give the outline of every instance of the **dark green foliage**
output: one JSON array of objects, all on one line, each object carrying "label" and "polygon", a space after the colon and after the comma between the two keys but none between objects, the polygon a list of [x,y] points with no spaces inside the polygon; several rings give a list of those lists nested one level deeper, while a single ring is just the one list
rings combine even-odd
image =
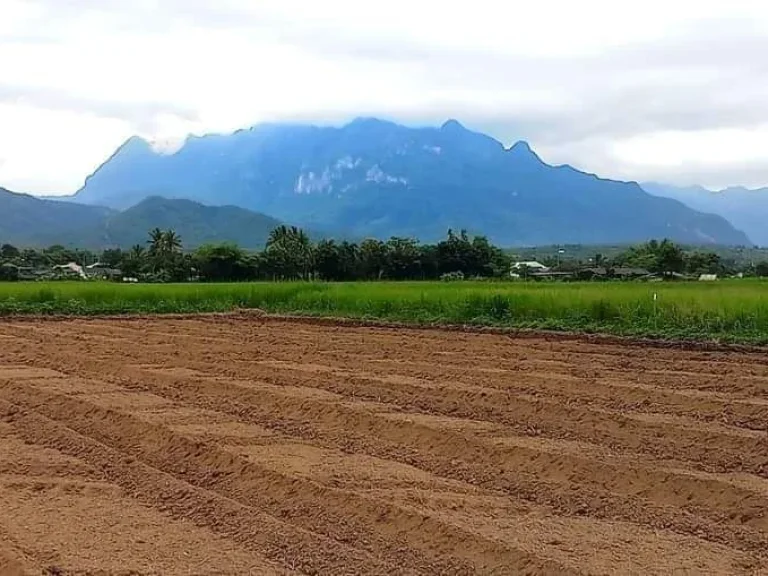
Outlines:
[{"label": "dark green foliage", "polygon": [[[507,278],[510,272],[511,256],[492,244],[483,236],[470,237],[463,229],[458,235],[449,229],[445,239],[435,244],[422,244],[413,239],[394,237],[385,242],[368,238],[360,243],[322,239],[315,244],[301,228],[280,225],[270,231],[264,251],[248,251],[232,242],[209,243],[187,253],[180,234],[176,230],[155,228],[149,232],[147,239],[127,250],[108,249],[98,253],[55,245],[41,250],[29,249],[20,250],[9,244],[0,245],[0,263],[12,264],[22,269],[44,269],[73,262],[83,266],[97,263],[111,271],[108,276],[130,277],[155,282],[184,281],[197,278],[204,281],[271,280],[316,280],[337,281],[370,280],[426,280],[442,278]],[[721,257],[718,253],[686,249],[666,239],[632,246],[610,257],[582,250],[583,259],[572,256],[579,253],[574,246],[525,259],[536,259],[560,272],[570,272],[571,277],[586,280],[626,279],[652,273],[663,276],[713,274],[725,276],[740,272],[746,275],[766,275],[766,265]],[[537,270],[522,266],[516,269],[517,276],[526,279],[537,278]]]},{"label": "dark green foliage", "polygon": [[8,244],[3,244],[0,248],[0,260],[10,261],[18,259],[21,253],[15,246]]},{"label": "dark green foliage", "polygon": [[309,238],[305,232],[299,228],[282,225],[270,231],[265,252],[266,267],[272,274],[275,279],[291,280],[296,279],[310,279],[313,267],[313,247]]},{"label": "dark green foliage", "polygon": [[708,268],[714,265],[715,274],[719,270],[716,265],[720,261],[716,255],[699,252],[692,254],[686,255],[682,247],[666,239],[660,242],[653,240],[647,243],[632,247],[625,252],[615,257],[611,265],[633,267],[646,269],[651,272],[663,275],[686,272],[695,273],[703,266]]},{"label": "dark green foliage", "polygon": [[697,275],[704,274],[717,274],[724,272],[724,266],[719,255],[712,252],[706,252],[696,251],[686,256],[685,268],[689,273]]},{"label": "dark green foliage", "polygon": [[755,275],[759,277],[768,277],[768,261],[758,263],[755,267]]},{"label": "dark green foliage", "polygon": [[361,265],[360,258],[360,250],[356,244],[345,241],[338,244],[333,240],[321,240],[314,249],[314,267],[320,279],[332,281],[345,281],[360,278]]},{"label": "dark green foliage", "polygon": [[243,281],[258,278],[258,260],[250,257],[244,251],[234,244],[219,244],[217,245],[205,245],[198,248],[193,255],[193,262],[199,274],[201,280],[218,282],[225,281]]},{"label": "dark green foliage", "polygon": [[99,259],[99,262],[107,266],[114,268],[119,268],[120,265],[124,258],[123,250],[119,249],[108,249],[103,251]]},{"label": "dark green foliage", "polygon": [[16,281],[19,279],[19,275],[18,266],[9,262],[0,263],[0,281]]},{"label": "dark green foliage", "polygon": [[366,239],[360,245],[360,268],[363,279],[370,280],[378,280],[383,277],[387,259],[387,247],[385,243],[376,239]]},{"label": "dark green foliage", "polygon": [[386,248],[386,255],[384,271],[385,278],[396,280],[403,280],[407,279],[418,278],[421,269],[420,256],[420,252],[418,242],[412,239],[393,237],[385,244]]}]

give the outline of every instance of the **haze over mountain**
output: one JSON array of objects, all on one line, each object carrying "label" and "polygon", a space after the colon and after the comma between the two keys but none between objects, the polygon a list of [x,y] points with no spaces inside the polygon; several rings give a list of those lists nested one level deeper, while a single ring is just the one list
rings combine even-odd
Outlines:
[{"label": "haze over mountain", "polygon": [[750,240],[721,217],[700,213],[676,201],[649,195],[636,184],[602,179],[569,166],[549,166],[523,141],[507,149],[494,138],[466,129],[454,119],[437,128],[411,128],[371,118],[360,118],[340,128],[293,124],[264,124],[230,134],[190,137],[174,150],[162,150],[135,136],[127,141],[89,178],[74,198],[77,202],[123,209],[151,196],[188,199],[210,205],[233,205],[267,214],[292,223],[358,237],[411,236],[429,242],[443,236],[448,228],[465,228],[502,245],[631,242],[664,237],[687,243],[747,244]]},{"label": "haze over mountain", "polygon": [[754,243],[763,246],[768,246],[768,188],[752,189],[741,187],[731,187],[717,191],[713,191],[700,186],[680,187],[651,182],[642,184],[643,188],[650,193],[662,197],[672,198],[680,201],[694,209],[720,215],[747,234]]},{"label": "haze over mountain", "polygon": [[56,244],[81,248],[100,249],[117,246],[125,248],[146,242],[148,231],[154,228],[172,229],[181,236],[184,246],[191,249],[205,243],[234,242],[244,248],[256,249],[264,246],[270,231],[282,223],[274,218],[233,206],[211,207],[187,200],[172,200],[152,196],[123,211],[75,203],[40,199],[26,195],[14,193],[0,188],[0,244],[8,243],[21,247],[45,247]]}]

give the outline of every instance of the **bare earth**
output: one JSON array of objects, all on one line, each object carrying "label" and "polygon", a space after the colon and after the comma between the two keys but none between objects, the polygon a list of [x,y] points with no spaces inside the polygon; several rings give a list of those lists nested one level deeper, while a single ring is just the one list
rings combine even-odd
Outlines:
[{"label": "bare earth", "polygon": [[195,318],[0,322],[0,574],[598,574],[768,574],[768,354],[690,351],[562,339],[324,325],[267,318]]}]

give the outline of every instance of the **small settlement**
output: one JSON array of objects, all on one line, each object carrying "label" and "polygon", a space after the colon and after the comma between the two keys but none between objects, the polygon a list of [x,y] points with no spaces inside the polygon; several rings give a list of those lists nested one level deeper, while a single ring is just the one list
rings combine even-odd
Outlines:
[{"label": "small settlement", "polygon": [[122,280],[122,272],[117,269],[109,267],[99,262],[86,266],[82,266],[74,262],[48,267],[18,267],[18,280],[64,280],[68,279],[81,280]]},{"label": "small settlement", "polygon": [[514,279],[543,280],[580,280],[584,281],[595,280],[625,280],[648,281],[683,280],[716,281],[719,277],[715,274],[704,274],[698,277],[694,277],[674,272],[664,273],[653,273],[643,268],[619,267],[587,267],[566,271],[552,269],[537,261],[522,261],[511,264],[510,277]]}]

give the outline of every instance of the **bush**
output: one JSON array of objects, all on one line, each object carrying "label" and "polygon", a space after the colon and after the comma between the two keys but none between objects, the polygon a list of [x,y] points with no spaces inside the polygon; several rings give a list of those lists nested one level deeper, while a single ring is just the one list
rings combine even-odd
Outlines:
[{"label": "bush", "polygon": [[13,264],[9,263],[4,263],[0,265],[0,281],[19,281],[19,271],[17,266]]}]

